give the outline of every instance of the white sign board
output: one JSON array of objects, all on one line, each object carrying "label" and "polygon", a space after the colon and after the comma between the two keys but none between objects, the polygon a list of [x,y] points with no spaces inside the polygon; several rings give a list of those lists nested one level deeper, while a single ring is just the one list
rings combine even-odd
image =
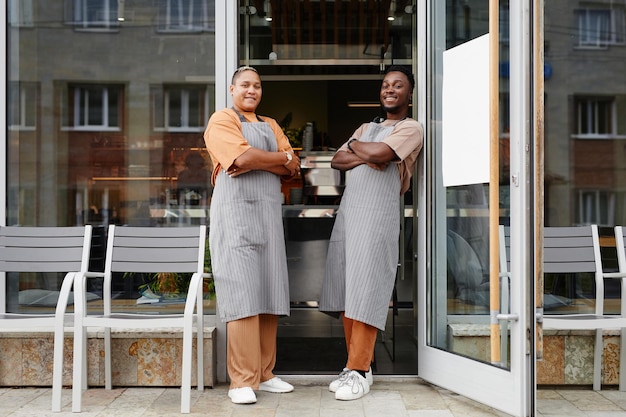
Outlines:
[{"label": "white sign board", "polygon": [[442,160],[444,186],[454,186],[489,182],[490,172],[489,162],[490,150],[489,75],[489,33],[443,52],[442,124]]}]

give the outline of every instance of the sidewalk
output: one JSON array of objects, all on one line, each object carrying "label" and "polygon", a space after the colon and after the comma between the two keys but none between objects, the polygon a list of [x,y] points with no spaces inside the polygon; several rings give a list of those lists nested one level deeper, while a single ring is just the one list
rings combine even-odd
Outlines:
[{"label": "sidewalk", "polygon": [[[224,384],[200,392],[192,391],[191,416],[232,417],[449,417],[472,416],[508,416],[451,392],[426,383],[418,378],[376,380],[370,393],[360,400],[345,402],[335,400],[333,394],[328,391],[325,379],[284,376],[285,380],[294,383],[296,388],[293,393],[283,394],[257,393],[258,403],[251,405],[233,405],[227,397],[228,386]],[[121,388],[107,391],[102,388],[93,388],[84,393],[82,414],[71,413],[71,389],[63,390],[63,411],[55,414],[50,411],[51,392],[50,388],[0,388],[0,417],[67,417],[71,416],[102,417],[160,417],[180,415],[180,390],[175,388]],[[617,391],[565,390],[539,390],[538,416],[563,417],[626,417],[626,393]]]}]

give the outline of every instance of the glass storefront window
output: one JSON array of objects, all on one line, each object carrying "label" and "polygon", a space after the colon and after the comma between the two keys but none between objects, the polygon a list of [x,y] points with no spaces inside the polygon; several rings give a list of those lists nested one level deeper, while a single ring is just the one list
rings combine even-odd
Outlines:
[{"label": "glass storefront window", "polygon": [[286,61],[291,60],[357,60],[406,59],[411,57],[412,39],[412,23],[413,5],[408,0],[378,1],[303,1],[256,0],[242,2],[241,27],[249,30],[249,37],[240,39],[250,43],[250,48],[242,47],[240,51],[244,60]]},{"label": "glass storefront window", "polygon": [[[8,74],[7,225],[64,226],[92,224],[95,228],[92,268],[102,268],[106,227],[110,224],[158,227],[173,227],[208,223],[208,209],[210,202],[210,160],[204,146],[203,132],[215,104],[215,0],[174,1],[169,0],[125,2],[114,0],[56,0],[52,1],[12,0],[7,3]],[[59,276],[22,276],[9,277],[8,310],[25,311],[51,307],[26,297],[26,291],[33,289],[53,294],[60,284]],[[115,278],[115,293],[120,306],[127,309],[136,308],[142,291],[155,277],[136,275]],[[97,299],[100,290],[96,283],[89,289]],[[159,311],[158,303],[148,307]]]},{"label": "glass storefront window", "polygon": [[[435,123],[431,124],[430,150],[433,160],[431,183],[433,203],[427,222],[431,220],[428,244],[432,247],[432,270],[429,278],[429,308],[432,324],[429,334],[429,345],[501,367],[508,368],[507,323],[501,323],[500,330],[502,337],[498,338],[500,358],[493,358],[487,349],[471,349],[466,345],[467,335],[490,336],[491,281],[489,247],[490,235],[490,211],[495,210],[505,235],[501,238],[503,244],[507,241],[510,210],[510,150],[509,37],[509,13],[508,2],[500,2],[498,43],[499,69],[498,122],[499,158],[497,162],[499,207],[490,208],[490,189],[489,178],[489,159],[482,160],[487,164],[483,175],[477,176],[470,171],[481,169],[473,161],[474,157],[485,158],[490,154],[489,129],[483,130],[484,125],[467,118],[465,114],[489,115],[489,92],[487,81],[479,77],[487,72],[489,61],[485,35],[489,33],[489,1],[448,1],[444,3],[433,3],[431,19],[435,22],[429,34],[432,40],[434,53],[429,67],[431,84],[430,114]],[[485,155],[467,155],[453,181],[446,179],[456,170],[449,166],[450,150],[444,141],[471,143],[473,148],[482,149]],[[506,312],[509,304],[508,277],[504,276],[498,280],[499,312]],[[450,59],[469,47],[474,59],[484,61],[480,69],[470,61],[465,65]],[[466,111],[455,113],[450,103],[461,99]],[[444,90],[445,81],[465,79],[463,83],[455,83],[454,91]],[[465,126],[463,132],[448,133],[454,125],[460,123]],[[473,88],[473,84],[479,84],[485,88],[481,92]],[[469,106],[483,109],[484,113],[469,110]],[[446,64],[454,61],[458,65]]]},{"label": "glass storefront window", "polygon": [[[626,224],[626,156],[624,152],[626,140],[626,80],[624,76],[625,20],[625,4],[608,1],[545,2],[545,74],[545,226],[571,226],[595,224],[599,225],[603,265],[607,271],[617,269],[613,226]],[[562,302],[545,305],[546,314],[551,314],[593,311],[595,289],[593,277],[573,273],[571,276],[546,276],[545,287],[546,300],[558,300]],[[606,282],[605,312],[618,314],[620,294],[619,283]]]}]

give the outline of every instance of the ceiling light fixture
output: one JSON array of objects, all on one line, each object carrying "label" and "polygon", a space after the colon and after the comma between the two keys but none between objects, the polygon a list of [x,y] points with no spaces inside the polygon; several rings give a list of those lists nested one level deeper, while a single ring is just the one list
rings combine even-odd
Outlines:
[{"label": "ceiling light fixture", "polygon": [[124,15],[124,10],[125,0],[118,0],[118,21],[122,22],[125,20]]},{"label": "ceiling light fixture", "polygon": [[273,19],[272,15],[272,11],[271,2],[268,0],[264,5],[265,19],[266,21],[271,22]]},{"label": "ceiling light fixture", "polygon": [[348,108],[376,108],[380,107],[380,103],[378,102],[364,102],[352,101],[347,103]]},{"label": "ceiling light fixture", "polygon": [[395,19],[395,13],[396,9],[395,0],[391,0],[389,8],[389,11],[387,19],[389,21],[394,21]]}]

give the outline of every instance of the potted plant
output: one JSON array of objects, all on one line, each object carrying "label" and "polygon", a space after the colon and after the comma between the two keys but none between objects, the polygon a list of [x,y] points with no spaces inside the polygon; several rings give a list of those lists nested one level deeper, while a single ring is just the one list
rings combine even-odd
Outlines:
[{"label": "potted plant", "polygon": [[[155,303],[161,301],[175,301],[184,299],[189,287],[192,273],[160,272],[144,276],[144,283],[139,285],[138,290],[142,296],[137,303]],[[203,284],[203,298],[206,300],[211,300],[215,298],[214,283],[212,276],[209,278],[205,278]],[[207,239],[205,247],[204,272],[210,274],[212,271],[209,244]],[[134,276],[132,272],[124,276]]]}]

